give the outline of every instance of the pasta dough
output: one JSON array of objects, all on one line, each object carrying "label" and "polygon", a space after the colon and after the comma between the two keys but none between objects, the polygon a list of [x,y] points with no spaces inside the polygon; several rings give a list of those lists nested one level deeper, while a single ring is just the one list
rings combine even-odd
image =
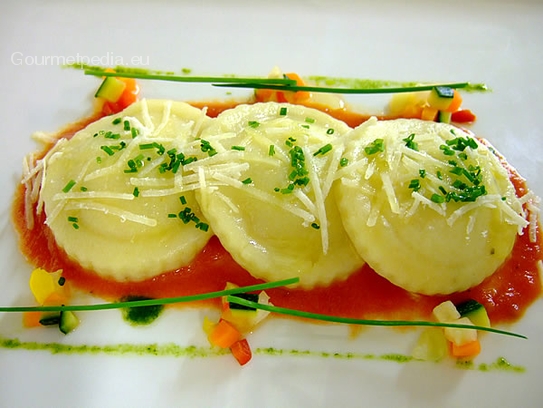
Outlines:
[{"label": "pasta dough", "polygon": [[521,206],[507,172],[489,148],[473,139],[470,135],[450,125],[416,120],[399,119],[391,121],[370,121],[353,130],[346,148],[346,157],[350,164],[339,171],[334,189],[343,223],[360,256],[379,274],[406,290],[426,294],[446,294],[467,289],[479,283],[494,272],[510,254],[518,231],[526,225]]},{"label": "pasta dough", "polygon": [[204,181],[197,197],[203,212],[223,245],[236,261],[254,276],[266,280],[275,280],[299,276],[301,285],[308,288],[318,285],[327,285],[337,279],[343,279],[362,265],[363,261],[357,254],[343,228],[334,198],[329,194],[343,149],[340,137],[351,129],[344,124],[319,111],[300,106],[270,102],[265,104],[243,105],[222,113],[202,134],[203,144],[209,145],[209,157],[199,161]]},{"label": "pasta dough", "polygon": [[119,281],[139,281],[187,264],[202,250],[212,234],[199,210],[194,194],[198,179],[190,163],[200,150],[199,143],[195,141],[202,127],[211,120],[202,111],[182,102],[155,100],[143,100],[132,105],[121,113],[103,118],[77,133],[71,140],[60,140],[44,159],[41,193],[49,225],[59,246],[82,266],[93,270],[99,275]]}]

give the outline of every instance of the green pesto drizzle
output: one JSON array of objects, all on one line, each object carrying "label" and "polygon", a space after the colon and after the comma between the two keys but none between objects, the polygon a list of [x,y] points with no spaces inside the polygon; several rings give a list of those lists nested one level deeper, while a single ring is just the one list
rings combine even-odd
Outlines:
[{"label": "green pesto drizzle", "polygon": [[[308,76],[308,79],[313,82],[318,86],[339,87],[358,89],[369,89],[392,88],[413,87],[426,83],[424,82],[405,82],[389,80],[366,79],[358,78],[328,77],[329,76]],[[484,83],[469,83],[467,86],[462,88],[462,91],[471,92],[488,92],[492,90]]]},{"label": "green pesto drizzle", "polygon": [[[183,346],[173,343],[160,344],[156,343],[138,344],[122,343],[106,345],[72,345],[58,342],[44,343],[29,341],[22,341],[16,338],[8,338],[0,337],[0,347],[13,350],[48,351],[52,354],[83,355],[97,355],[101,354],[118,356],[123,355],[172,357],[179,358],[201,358],[222,356],[231,354],[229,350],[215,348],[208,346]],[[270,347],[254,348],[253,352],[255,356],[261,355],[279,357],[304,357],[343,360],[365,360],[393,362],[403,364],[417,361],[412,356],[394,353],[377,354],[349,352],[337,352],[294,349],[285,349]],[[526,373],[526,367],[511,364],[504,357],[500,357],[491,363],[456,362],[455,366],[459,369],[486,372],[501,371],[515,373]]]},{"label": "green pesto drizzle", "polygon": [[[147,325],[151,323],[159,317],[164,308],[164,305],[150,305],[152,306],[129,307],[122,309],[122,313],[124,320],[135,326],[143,325]],[[139,296],[132,296],[122,299],[123,302],[132,301],[143,300],[147,300],[150,298]]]}]

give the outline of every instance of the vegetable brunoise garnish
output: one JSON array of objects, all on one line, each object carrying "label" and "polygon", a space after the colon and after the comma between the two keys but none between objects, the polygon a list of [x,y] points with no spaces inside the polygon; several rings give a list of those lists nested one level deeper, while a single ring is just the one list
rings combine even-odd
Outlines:
[{"label": "vegetable brunoise garnish", "polygon": [[[113,70],[88,67],[86,74],[103,77],[95,95],[94,114],[52,136],[37,133],[45,147],[25,157],[23,180],[14,200],[13,220],[21,238],[21,250],[35,266],[29,281],[38,306],[2,307],[0,311],[23,312],[24,326],[57,326],[65,335],[79,325],[79,312],[112,308],[142,308],[181,303],[200,303],[220,309],[220,319],[203,321],[203,329],[214,347],[228,348],[242,366],[252,358],[247,336],[270,314],[285,314],[298,318],[357,325],[425,326],[412,354],[422,360],[438,360],[447,356],[472,360],[481,350],[480,331],[524,337],[490,325],[517,320],[541,294],[541,257],[537,199],[519,175],[488,142],[465,129],[477,117],[463,106],[462,90],[477,88],[465,82],[401,87],[354,88],[322,86],[314,80],[274,69],[267,78],[202,77],[117,68]],[[244,101],[194,102],[140,98],[136,79],[209,83],[213,85],[254,89]],[[384,114],[370,116],[349,105],[340,94],[391,93],[390,102]],[[112,303],[77,306],[73,293],[88,291]]]}]

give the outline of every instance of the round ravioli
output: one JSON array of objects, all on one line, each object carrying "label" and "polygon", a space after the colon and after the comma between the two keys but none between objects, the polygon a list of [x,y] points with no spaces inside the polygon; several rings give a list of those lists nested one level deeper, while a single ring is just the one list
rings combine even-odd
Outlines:
[{"label": "round ravioli", "polygon": [[120,281],[139,281],[187,264],[202,250],[212,234],[196,202],[194,190],[197,186],[197,175],[190,168],[200,148],[196,139],[201,128],[211,121],[202,111],[182,102],[155,100],[143,100],[132,105],[121,113],[103,118],[75,134],[70,140],[61,139],[44,159],[44,177],[42,181],[40,200],[44,203],[48,224],[58,244],[72,258],[84,267],[92,270],[101,276]]},{"label": "round ravioli", "polygon": [[277,280],[299,276],[301,286],[309,288],[318,285],[326,285],[337,279],[344,279],[364,263],[355,251],[343,227],[334,198],[329,193],[344,149],[339,137],[351,130],[348,126],[319,111],[300,106],[271,103],[241,105],[220,115],[202,134],[202,146],[206,146],[208,157],[199,161],[201,176],[205,181],[197,197],[203,213],[223,245],[236,261],[254,276],[266,280]]},{"label": "round ravioli", "polygon": [[355,129],[349,136],[345,154],[349,164],[340,170],[334,189],[343,223],[358,252],[375,271],[393,283],[409,291],[430,295],[450,293],[465,290],[476,285],[494,272],[510,254],[517,234],[527,223],[523,216],[523,211],[507,172],[491,149],[464,131],[447,124],[405,119],[388,121],[370,121]]}]

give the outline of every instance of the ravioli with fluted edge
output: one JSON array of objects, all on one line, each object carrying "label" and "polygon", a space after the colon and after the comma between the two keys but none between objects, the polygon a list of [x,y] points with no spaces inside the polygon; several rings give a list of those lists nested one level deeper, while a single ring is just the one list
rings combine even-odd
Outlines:
[{"label": "ravioli with fluted edge", "polygon": [[355,129],[347,138],[345,155],[348,165],[339,170],[334,190],[343,223],[360,256],[380,275],[408,291],[431,295],[444,294],[465,290],[478,284],[495,271],[511,253],[516,237],[527,224],[522,207],[508,173],[492,150],[469,134],[451,125],[417,120],[398,119],[389,121],[371,120]]},{"label": "ravioli with fluted edge", "polygon": [[201,129],[211,120],[200,110],[182,102],[155,100],[141,100],[120,113],[100,119],[74,135],[70,140],[62,139],[50,150],[41,162],[42,174],[40,199],[45,209],[48,224],[59,246],[72,258],[84,267],[91,269],[101,276],[120,281],[139,281],[187,264],[201,251],[213,233],[200,212],[193,190],[198,186],[198,174],[190,167],[201,148],[197,139]]},{"label": "ravioli with fluted edge", "polygon": [[341,136],[351,130],[347,125],[322,112],[301,106],[268,102],[251,105],[241,105],[222,113],[202,133],[202,144],[208,147],[208,158],[199,161],[202,180],[197,196],[202,211],[225,248],[237,262],[254,276],[266,280],[274,280],[296,276],[300,278],[300,285],[307,288],[345,278],[364,264],[354,249],[343,227],[335,201],[330,191],[343,151]]}]

